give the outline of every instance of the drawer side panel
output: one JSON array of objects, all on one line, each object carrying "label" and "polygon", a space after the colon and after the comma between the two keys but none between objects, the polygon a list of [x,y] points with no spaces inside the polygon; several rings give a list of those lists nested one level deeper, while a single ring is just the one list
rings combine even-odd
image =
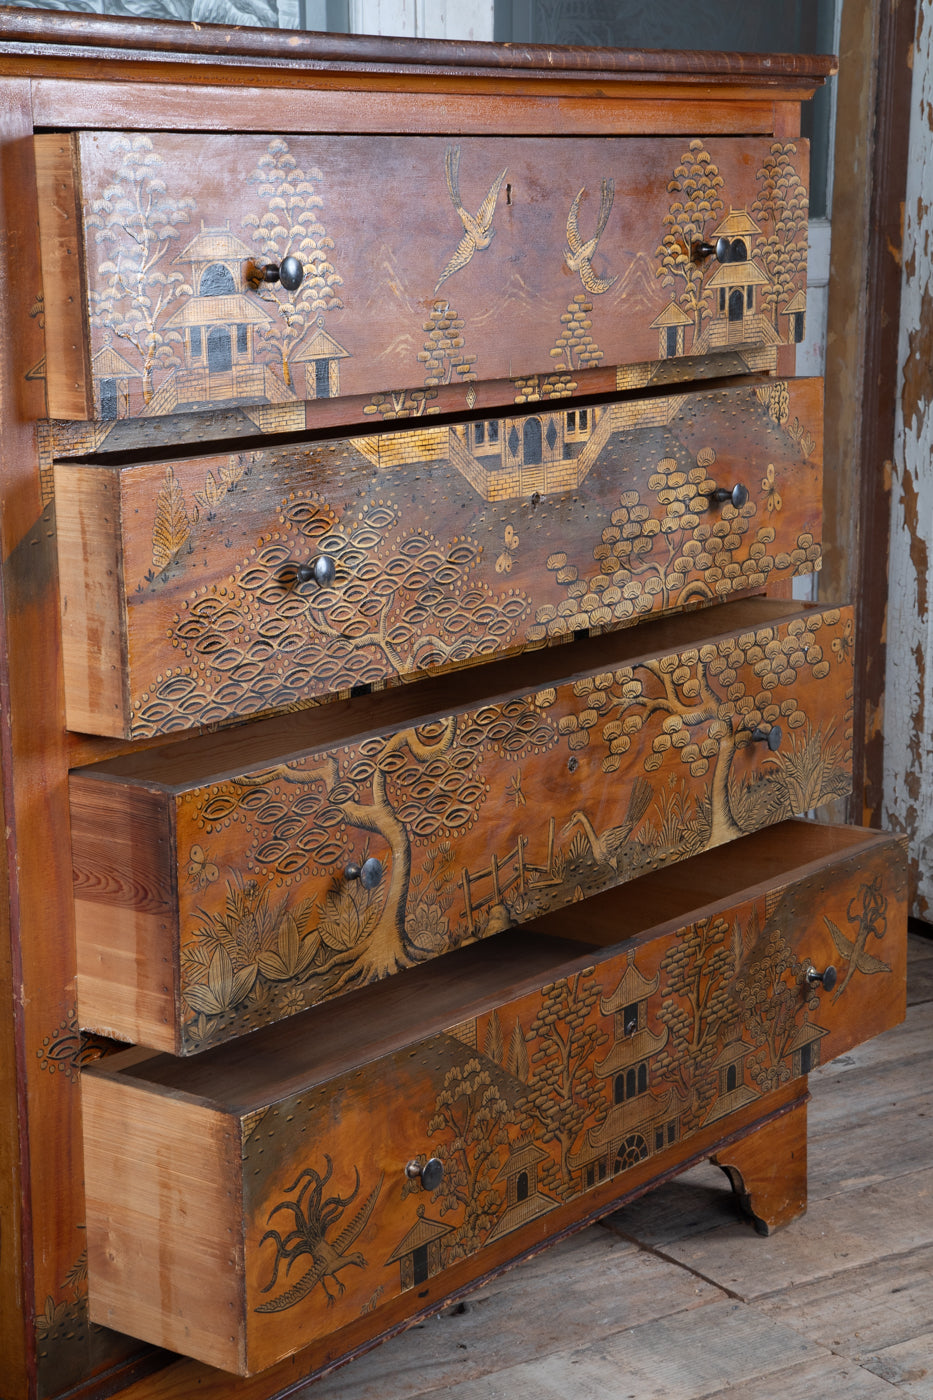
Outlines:
[{"label": "drawer side panel", "polygon": [[119,480],[111,473],[90,468],[56,466],[54,474],[65,696],[66,723],[70,730],[122,737],[126,729],[124,692],[127,680],[126,620]]},{"label": "drawer side panel", "polygon": [[74,136],[45,134],[34,137],[43,287],[46,353],[45,366],[46,391],[51,415],[67,419],[92,419],[95,415],[87,318],[87,297],[83,240],[84,227],[77,146]]},{"label": "drawer side panel", "polygon": [[119,1039],[140,1040],[156,1049],[175,1050],[177,1010],[177,904],[170,809],[160,795],[149,791],[89,783],[74,773],[70,780],[73,873],[75,897],[78,1012],[82,1028]]},{"label": "drawer side panel", "polygon": [[173,1097],[138,1092],[116,1079],[85,1077],[82,1094],[87,1212],[89,1303],[91,1320],[172,1350],[197,1354],[209,1364],[234,1371],[242,1368],[242,1243],[240,1208],[238,1123],[208,1108]]}]

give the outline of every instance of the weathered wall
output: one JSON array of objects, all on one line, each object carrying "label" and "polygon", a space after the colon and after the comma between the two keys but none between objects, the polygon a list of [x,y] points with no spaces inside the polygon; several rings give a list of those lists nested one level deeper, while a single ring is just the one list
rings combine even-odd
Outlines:
[{"label": "weathered wall", "polygon": [[933,921],[933,649],[930,644],[933,585],[929,569],[933,535],[933,189],[933,0],[919,0],[914,61],[909,170],[904,213],[904,255],[901,306],[897,418],[893,470],[885,715],[884,824],[910,835],[914,892],[913,913]]}]

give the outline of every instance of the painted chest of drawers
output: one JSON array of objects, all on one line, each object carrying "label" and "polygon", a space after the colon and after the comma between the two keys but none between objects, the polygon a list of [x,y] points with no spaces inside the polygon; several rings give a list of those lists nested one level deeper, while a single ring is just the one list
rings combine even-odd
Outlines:
[{"label": "painted chest of drawers", "polygon": [[18,1252],[0,1297],[4,1395],[270,1398],[447,1301],[476,1281],[707,1155],[732,1168],[764,1230],[804,1209],[806,1074],[903,1015],[905,883],[903,850],[887,836],[798,819],[849,790],[853,690],[851,609],[793,599],[821,562],[822,387],[793,373],[805,327],[808,161],[798,108],[830,69],[828,60],[549,51],[525,49],[286,36],[6,12],[3,138],[19,274],[3,291],[11,325],[3,434],[8,723],[4,731],[12,959],[3,973],[15,1014],[2,1101],[11,1153],[0,1224]]}]

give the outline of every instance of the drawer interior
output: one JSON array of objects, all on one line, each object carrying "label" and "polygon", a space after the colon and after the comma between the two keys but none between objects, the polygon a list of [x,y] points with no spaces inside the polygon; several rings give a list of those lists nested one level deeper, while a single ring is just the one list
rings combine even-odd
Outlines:
[{"label": "drawer interior", "polygon": [[412,688],[404,687],[334,703],[320,709],[284,715],[166,746],[134,752],[107,762],[106,775],[109,779],[148,782],[168,788],[215,780],[268,761],[288,762],[288,755],[328,748],[369,733],[380,734],[415,723],[424,725],[436,717],[459,714],[482,703],[492,703],[517,691],[531,692],[543,687],[554,688],[592,672],[619,668],[702,644],[737,631],[780,624],[807,611],[797,602],[760,596],[663,618],[623,633],[609,633],[575,641],[564,648],[546,648],[464,672],[429,679]]},{"label": "drawer interior", "polygon": [[709,915],[758,890],[778,888],[810,867],[846,858],[876,840],[878,834],[866,829],[832,826],[812,821],[791,821],[747,835],[738,840],[641,876],[620,888],[605,891],[571,907],[537,919],[529,928],[542,935],[576,940],[590,948],[606,948],[663,925],[681,923],[700,910]]},{"label": "drawer interior", "polygon": [[130,1079],[161,1094],[166,1088],[238,1112],[248,1112],[276,1099],[347,1072],[477,1015],[544,983],[563,977],[592,961],[587,955],[642,934],[642,942],[759,892],[809,874],[888,839],[870,831],[793,820],[682,862],[675,869],[654,873],[515,930],[459,950],[379,984],[374,984],[306,1013],[190,1059],[136,1049],[108,1058],[95,1071]]}]

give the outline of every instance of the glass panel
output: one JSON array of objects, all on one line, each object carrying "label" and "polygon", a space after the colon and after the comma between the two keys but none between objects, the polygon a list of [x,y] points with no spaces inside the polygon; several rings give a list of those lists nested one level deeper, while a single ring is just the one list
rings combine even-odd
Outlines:
[{"label": "glass panel", "polygon": [[[303,9],[310,0],[12,0],[24,8],[105,14],[109,15],[272,28],[303,28],[304,24]],[[341,14],[346,15],[346,0]]]},{"label": "glass panel", "polygon": [[[503,42],[523,42],[611,47],[775,53],[832,53],[836,0],[772,0],[767,4],[731,4],[718,0],[669,0],[662,6],[654,0],[495,0],[495,40]],[[831,107],[830,82],[803,106],[803,134],[812,140],[810,217],[825,217]]]}]

